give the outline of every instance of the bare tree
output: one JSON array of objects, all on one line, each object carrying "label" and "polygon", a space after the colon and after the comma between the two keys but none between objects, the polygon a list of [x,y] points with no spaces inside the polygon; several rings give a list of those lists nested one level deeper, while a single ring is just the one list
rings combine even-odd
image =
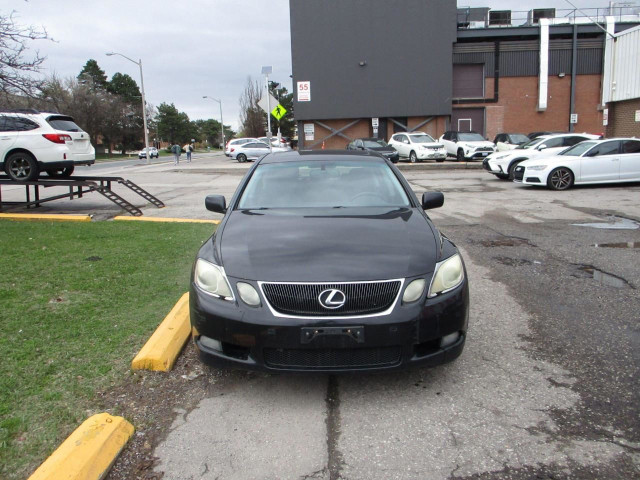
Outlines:
[{"label": "bare tree", "polygon": [[32,26],[24,26],[16,24],[14,19],[15,11],[7,15],[0,13],[0,95],[4,103],[8,103],[11,98],[17,96],[35,97],[39,92],[44,82],[33,75],[40,73],[45,57],[41,57],[37,51],[33,58],[25,58],[29,42],[34,40],[49,39],[46,30],[36,28]]},{"label": "bare tree", "polygon": [[248,77],[246,86],[240,98],[240,119],[241,129],[244,136],[257,137],[264,135],[266,131],[264,114],[257,103],[262,97],[262,91],[258,81],[253,81],[251,77]]}]

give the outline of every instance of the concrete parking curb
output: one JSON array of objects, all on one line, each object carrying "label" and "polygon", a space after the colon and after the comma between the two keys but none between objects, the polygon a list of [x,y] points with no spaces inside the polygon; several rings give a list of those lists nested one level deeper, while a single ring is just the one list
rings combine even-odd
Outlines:
[{"label": "concrete parking curb", "polygon": [[122,417],[112,416],[107,413],[101,413],[92,416],[83,422],[28,479],[31,480],[98,480],[104,478],[115,461],[119,453],[126,444],[134,432],[134,427]]},{"label": "concrete parking curb", "polygon": [[178,218],[149,217],[139,217],[121,216],[117,216],[112,220],[119,221],[131,221],[154,222],[179,223],[200,223],[219,224],[221,220],[200,219]]},{"label": "concrete parking curb", "polygon": [[45,214],[10,214],[0,213],[0,219],[35,221],[64,221],[87,222],[91,222],[91,217],[87,215],[67,215]]},{"label": "concrete parking curb", "polygon": [[156,371],[170,371],[188,338],[190,333],[189,300],[189,292],[182,296],[133,360],[131,369],[138,370],[144,369]]}]

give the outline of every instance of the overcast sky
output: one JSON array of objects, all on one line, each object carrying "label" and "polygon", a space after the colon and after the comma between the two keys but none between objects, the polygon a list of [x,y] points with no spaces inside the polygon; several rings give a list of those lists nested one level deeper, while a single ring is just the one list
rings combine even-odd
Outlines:
[{"label": "overcast sky", "polygon": [[[46,74],[55,73],[63,77],[76,76],[88,59],[94,58],[110,78],[116,72],[128,73],[139,83],[139,71],[136,65],[118,56],[107,57],[105,53],[111,51],[119,52],[136,60],[142,58],[147,101],[156,106],[162,102],[173,103],[192,118],[219,118],[219,104],[201,97],[207,95],[222,99],[224,122],[237,129],[239,112],[238,102],[248,76],[259,79],[262,65],[273,65],[272,79],[283,84],[291,91],[291,66],[288,0],[185,0],[181,2],[162,0],[93,0],[53,2],[49,0],[14,1],[12,5],[18,24],[43,26],[55,42],[43,41],[33,42],[32,47],[48,57],[44,66]],[[506,0],[468,0],[459,2],[459,6],[488,6],[494,9],[524,10],[543,7],[570,8],[565,0],[534,1],[526,0],[517,3]],[[606,7],[609,2],[593,0],[570,0],[580,8]],[[0,9],[7,14],[6,2]]]}]

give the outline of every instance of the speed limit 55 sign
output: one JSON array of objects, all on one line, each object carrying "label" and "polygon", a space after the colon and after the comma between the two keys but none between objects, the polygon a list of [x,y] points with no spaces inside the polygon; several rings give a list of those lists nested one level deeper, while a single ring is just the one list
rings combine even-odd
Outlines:
[{"label": "speed limit 55 sign", "polygon": [[301,81],[297,83],[297,100],[300,102],[307,102],[311,100],[310,81]]}]

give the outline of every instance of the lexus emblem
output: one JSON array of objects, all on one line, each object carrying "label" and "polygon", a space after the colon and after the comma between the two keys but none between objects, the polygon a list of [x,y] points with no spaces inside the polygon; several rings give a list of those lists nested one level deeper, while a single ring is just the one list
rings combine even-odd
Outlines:
[{"label": "lexus emblem", "polygon": [[319,294],[318,299],[320,303],[324,308],[329,309],[336,309],[341,307],[345,304],[346,300],[346,296],[342,291],[335,289],[328,289],[323,291]]}]

